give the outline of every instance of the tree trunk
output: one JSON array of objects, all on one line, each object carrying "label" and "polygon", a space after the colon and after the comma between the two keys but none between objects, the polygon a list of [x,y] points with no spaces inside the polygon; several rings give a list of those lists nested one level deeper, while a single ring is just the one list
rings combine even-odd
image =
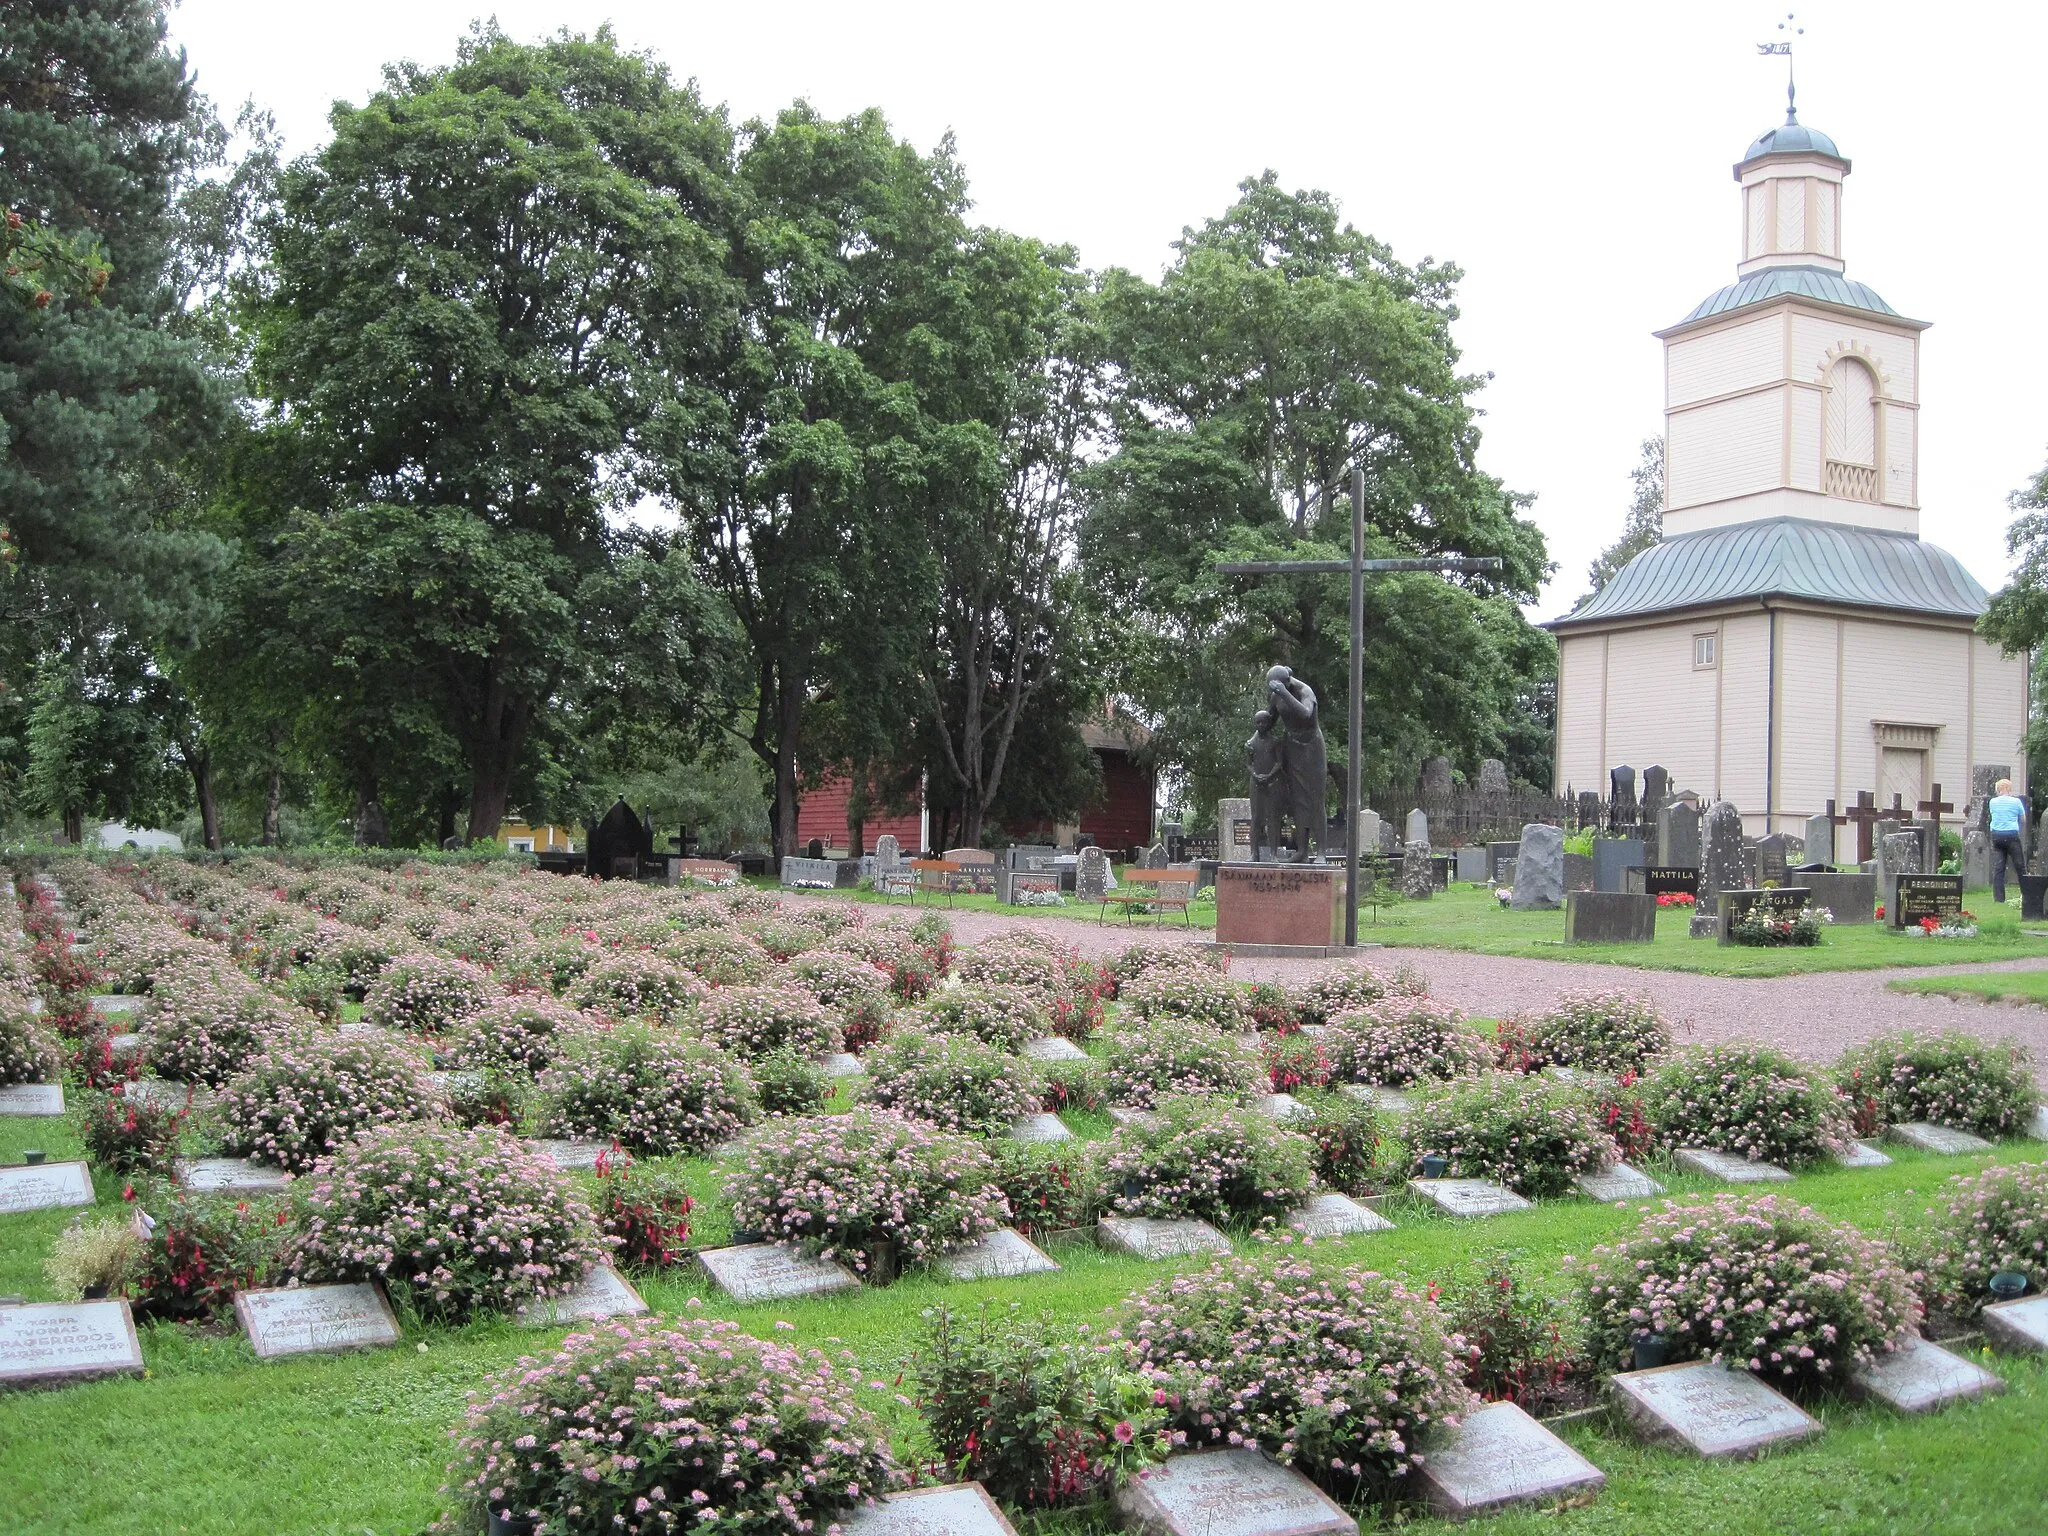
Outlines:
[{"label": "tree trunk", "polygon": [[472,737],[469,754],[472,777],[471,802],[466,836],[470,844],[495,839],[508,808],[511,780],[521,756],[531,719],[533,700],[511,697],[494,671],[486,690],[485,705]]},{"label": "tree trunk", "polygon": [[260,841],[263,846],[277,846],[280,840],[280,816],[282,777],[281,765],[273,763],[270,773]]},{"label": "tree trunk", "polygon": [[66,809],[63,815],[63,835],[65,840],[74,845],[82,845],[83,840],[82,819],[82,811],[75,809]]},{"label": "tree trunk", "polygon": [[800,851],[798,842],[800,805],[797,782],[797,766],[804,692],[802,680],[792,678],[791,669],[785,669],[781,674],[777,697],[777,738],[775,760],[775,812],[773,828],[776,840],[775,849],[778,859],[796,856]]},{"label": "tree trunk", "polygon": [[358,782],[356,793],[356,806],[354,820],[354,839],[357,846],[374,847],[385,847],[389,845],[389,829],[388,820],[378,800],[375,780],[367,777]]},{"label": "tree trunk", "polygon": [[979,794],[970,795],[961,812],[961,847],[980,847],[984,824],[984,812],[979,803]]},{"label": "tree trunk", "polygon": [[444,787],[441,798],[437,830],[437,845],[446,847],[455,834],[455,821],[460,802],[459,786],[449,784]]},{"label": "tree trunk", "polygon": [[205,847],[216,852],[222,847],[218,810],[211,770],[210,751],[201,750],[187,755],[187,765],[193,779],[202,822],[202,839]]}]

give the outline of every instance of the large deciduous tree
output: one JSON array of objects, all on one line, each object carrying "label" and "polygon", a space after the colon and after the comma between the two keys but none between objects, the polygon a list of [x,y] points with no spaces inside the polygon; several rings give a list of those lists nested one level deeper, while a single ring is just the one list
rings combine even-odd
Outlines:
[{"label": "large deciduous tree", "polygon": [[[635,547],[615,526],[651,483],[650,466],[676,446],[705,438],[707,357],[730,336],[736,307],[719,231],[728,213],[731,133],[721,116],[649,58],[620,51],[607,32],[523,46],[485,27],[468,37],[450,68],[396,65],[364,107],[336,106],[329,146],[285,169],[266,235],[270,279],[253,312],[255,377],[270,399],[300,514],[273,530],[282,605],[298,636],[361,684],[350,723],[361,723],[403,695],[436,718],[467,770],[469,838],[493,836],[549,715],[567,712],[630,658],[606,648],[620,633],[664,634],[664,624],[586,610],[595,593],[618,599],[617,567]],[[665,603],[677,587],[663,582],[641,594]]]},{"label": "large deciduous tree", "polygon": [[1661,541],[1664,494],[1664,439],[1655,435],[1642,441],[1638,465],[1630,473],[1633,492],[1620,537],[1594,560],[1588,570],[1590,591],[1581,603],[1602,590],[1609,580],[1638,555]]}]

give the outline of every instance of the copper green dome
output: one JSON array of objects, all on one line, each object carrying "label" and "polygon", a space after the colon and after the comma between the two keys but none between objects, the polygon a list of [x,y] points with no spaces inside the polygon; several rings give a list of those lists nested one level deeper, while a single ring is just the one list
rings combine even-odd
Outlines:
[{"label": "copper green dome", "polygon": [[1819,154],[1836,159],[1845,159],[1831,138],[1823,132],[1799,123],[1794,113],[1788,110],[1786,122],[1762,133],[1750,145],[1738,163],[1744,165],[1766,155],[1793,153]]}]

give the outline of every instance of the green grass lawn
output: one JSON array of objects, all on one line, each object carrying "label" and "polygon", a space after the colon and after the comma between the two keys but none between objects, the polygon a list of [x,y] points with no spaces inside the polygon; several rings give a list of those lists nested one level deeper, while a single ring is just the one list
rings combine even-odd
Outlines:
[{"label": "green grass lawn", "polygon": [[[435,1517],[450,1428],[483,1378],[560,1337],[565,1329],[525,1331],[500,1321],[444,1329],[410,1323],[398,1349],[260,1364],[233,1327],[144,1329],[149,1378],[0,1396],[0,1529],[9,1532],[341,1533],[410,1536]],[[2048,1419],[2048,1362],[1994,1359],[2010,1390],[2001,1398],[1916,1421],[1839,1401],[1818,1405],[1829,1432],[1812,1444],[1745,1465],[1709,1465],[1637,1445],[1600,1416],[1567,1425],[1563,1433],[1609,1475],[1609,1488],[1591,1507],[1507,1516],[1484,1527],[1503,1536],[1556,1532],[1755,1536],[1765,1532],[2039,1532],[2048,1486],[2042,1426]],[[693,1273],[637,1282],[657,1312],[678,1312],[697,1299],[704,1315],[732,1317],[761,1334],[786,1320],[804,1345],[852,1349],[877,1389],[863,1395],[895,1427],[901,1453],[917,1454],[913,1417],[893,1397],[930,1306],[988,1301],[1052,1310],[1075,1323],[1104,1324],[1126,1295],[1176,1268],[1113,1256],[1084,1244],[1060,1244],[1061,1274],[957,1286],[915,1275],[891,1288],[805,1302],[734,1306]],[[1397,1230],[1314,1245],[1318,1256],[1405,1274],[1420,1284],[1450,1276],[1486,1250],[1512,1249],[1533,1271],[1563,1282],[1567,1261],[1633,1223],[1635,1210],[1569,1200],[1481,1223],[1456,1223],[1399,1198],[1387,1206]],[[1889,1169],[1813,1173],[1790,1187],[1796,1197],[1880,1235],[1912,1225],[1941,1179],[1994,1161],[1900,1152]],[[72,1211],[0,1216],[0,1293],[47,1299],[41,1261]],[[37,1145],[57,1159],[81,1154],[67,1122],[0,1120],[0,1159]],[[715,1242],[727,1231],[713,1166],[698,1159],[682,1166],[705,1205],[700,1237]],[[1038,1536],[1079,1536],[1107,1528],[1088,1515],[1042,1520]],[[2040,1143],[2012,1143],[1997,1156],[2010,1160],[2041,1158]],[[97,1177],[102,1208],[119,1206],[119,1180]],[[1103,1135],[1107,1117],[1072,1116],[1082,1134]],[[1707,1189],[1703,1180],[1668,1175],[1674,1193]],[[1450,1528],[1413,1517],[1407,1529],[1436,1533]]]},{"label": "green grass lawn", "polygon": [[1964,998],[1974,997],[1989,1000],[2013,1000],[2048,1007],[2048,970],[2029,970],[1943,976],[1904,978],[1888,983],[1891,990]]}]

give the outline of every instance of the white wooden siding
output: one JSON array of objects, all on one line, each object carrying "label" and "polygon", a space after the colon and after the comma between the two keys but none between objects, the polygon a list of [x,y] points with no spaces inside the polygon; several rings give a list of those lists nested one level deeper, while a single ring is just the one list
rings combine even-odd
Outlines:
[{"label": "white wooden siding", "polygon": [[1740,396],[1668,415],[1667,420],[1667,507],[1678,508],[1774,488],[1781,484],[1784,391],[1780,389]]},{"label": "white wooden siding", "polygon": [[1673,339],[1667,345],[1667,406],[1676,407],[1770,382],[1784,376],[1784,334],[1782,314],[1760,314],[1745,322]]}]

